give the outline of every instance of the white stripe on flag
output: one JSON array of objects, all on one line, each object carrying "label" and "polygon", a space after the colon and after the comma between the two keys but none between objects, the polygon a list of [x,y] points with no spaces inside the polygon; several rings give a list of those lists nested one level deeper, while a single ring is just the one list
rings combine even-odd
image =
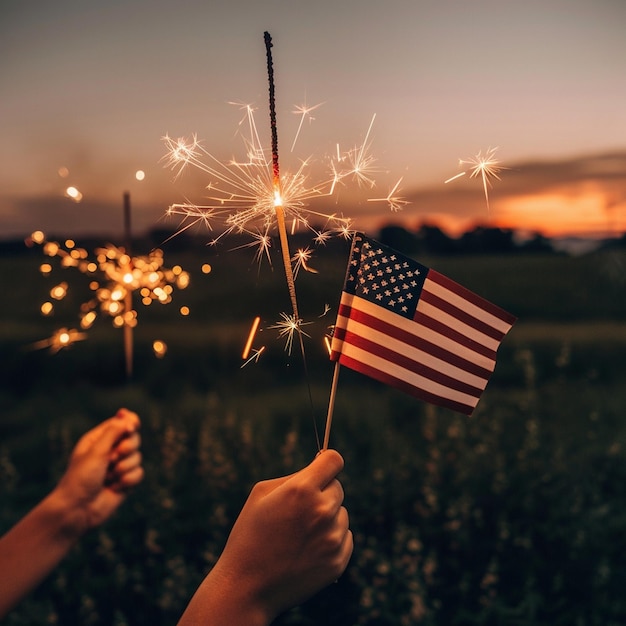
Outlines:
[{"label": "white stripe on flag", "polygon": [[426,278],[424,289],[433,294],[448,302],[472,316],[504,334],[511,328],[511,324],[504,320],[490,313],[484,309],[474,304],[455,292],[448,289],[442,285]]},{"label": "white stripe on flag", "polygon": [[479,397],[457,391],[399,366],[376,355],[361,349],[344,341],[341,351],[343,355],[365,364],[382,372],[390,375],[410,385],[418,391],[425,391],[441,398],[472,407],[476,407]]},{"label": "white stripe on flag", "polygon": [[355,320],[339,316],[337,325],[352,333],[399,354],[415,362],[475,387],[484,388],[486,382],[485,378],[468,372],[456,366],[429,353],[411,346],[405,342],[396,339],[367,325],[361,323]]},{"label": "white stripe on flag", "polygon": [[[490,371],[494,370],[496,361],[476,352],[470,348],[421,324],[389,311],[362,298],[344,292],[341,299],[341,303],[368,314],[414,336],[419,337],[439,347],[479,366]],[[438,319],[436,309],[430,306],[432,316]],[[496,350],[497,344],[493,347],[493,339],[487,338],[490,343],[490,349]],[[484,345],[486,341],[479,341],[485,337],[481,332],[478,342]],[[338,324],[339,327],[345,327],[345,324]]]}]

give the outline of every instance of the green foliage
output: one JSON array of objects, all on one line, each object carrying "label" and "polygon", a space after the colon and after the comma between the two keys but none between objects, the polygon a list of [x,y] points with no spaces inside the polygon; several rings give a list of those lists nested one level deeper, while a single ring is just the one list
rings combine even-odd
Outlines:
[{"label": "green foliage", "polygon": [[[626,480],[624,407],[626,370],[623,283],[610,271],[606,255],[579,258],[530,256],[423,260],[521,317],[501,348],[497,369],[473,417],[467,418],[423,404],[346,369],[341,370],[331,443],[347,460],[342,478],[355,539],[355,554],[344,576],[312,600],[277,620],[280,625],[571,626],[605,626],[625,623]],[[241,369],[240,352],[253,316],[261,313],[266,328],[289,304],[280,267],[259,269],[237,253],[213,259],[214,273],[204,277],[197,269],[204,260],[198,253],[186,253],[168,263],[180,262],[192,275],[192,286],[169,306],[140,310],[135,342],[135,377],[124,381],[121,334],[102,320],[87,340],[55,355],[24,349],[57,325],[73,325],[70,319],[41,320],[38,316],[39,295],[47,291],[34,258],[0,260],[0,270],[9,293],[0,326],[0,533],[48,492],[60,475],[72,445],[83,431],[125,405],[141,414],[146,478],[114,519],[85,539],[46,582],[7,619],[5,624],[173,625],[203,576],[216,560],[251,486],[258,480],[298,470],[317,452],[312,413],[322,431],[332,370],[318,342],[335,314],[317,319],[326,303],[336,308],[348,250],[311,262],[321,273],[299,277],[302,316],[317,322],[305,328],[310,399],[297,349],[290,358],[268,328],[257,339],[268,348],[259,362]],[[149,351],[152,337],[168,342],[167,357],[157,361]],[[179,304],[191,306],[189,319],[175,315]]]}]

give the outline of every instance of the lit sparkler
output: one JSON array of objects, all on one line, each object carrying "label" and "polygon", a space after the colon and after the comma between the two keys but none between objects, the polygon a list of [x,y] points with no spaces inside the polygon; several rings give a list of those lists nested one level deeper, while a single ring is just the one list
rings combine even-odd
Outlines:
[{"label": "lit sparkler", "polygon": [[[163,137],[167,152],[162,159],[166,167],[174,170],[176,179],[189,165],[209,175],[207,204],[199,204],[188,202],[171,204],[167,210],[167,216],[180,216],[179,228],[172,237],[198,225],[216,233],[210,243],[214,246],[221,239],[231,234],[244,234],[250,238],[250,247],[257,247],[256,259],[268,258],[272,235],[280,230],[280,213],[284,214],[285,224],[289,223],[291,235],[298,230],[310,231],[314,244],[322,244],[332,237],[338,236],[348,239],[352,236],[352,220],[339,213],[325,213],[311,208],[312,201],[336,196],[338,186],[353,180],[360,187],[374,188],[375,184],[376,160],[371,152],[373,124],[376,116],[373,116],[362,144],[344,152],[337,147],[337,154],[322,160],[327,163],[327,175],[319,182],[311,183],[312,167],[316,161],[312,156],[302,159],[295,171],[280,170],[277,177],[274,171],[274,156],[265,149],[261,141],[252,105],[239,105],[244,109],[245,124],[241,121],[244,158],[222,161],[203,147],[196,135],[174,139],[168,135]],[[400,180],[388,196],[370,200],[386,202],[394,212],[407,202],[397,196]],[[292,148],[300,133],[304,118],[320,104],[313,107],[301,107],[296,111],[302,116]]]},{"label": "lit sparkler", "polygon": [[[123,249],[110,244],[95,250],[96,258],[92,260],[87,250],[76,247],[72,240],[68,240],[62,244],[47,240],[43,232],[35,231],[26,243],[42,245],[45,256],[60,258],[61,268],[73,267],[82,273],[92,278],[88,286],[94,295],[80,306],[80,324],[82,331],[91,328],[99,312],[110,317],[114,326],[118,328],[126,326],[135,327],[137,323],[137,313],[132,307],[132,301],[126,296],[136,292],[140,294],[142,304],[147,306],[155,302],[166,304],[171,302],[174,289],[185,289],[189,283],[189,274],[179,266],[168,268],[164,267],[163,252],[159,249],[153,250],[148,256],[129,256]],[[50,298],[59,301],[64,299],[68,291],[68,284],[64,281],[54,286],[50,292]],[[52,302],[45,302],[41,308],[43,314],[50,315],[54,309]],[[53,269],[49,263],[44,263],[39,267],[42,274],[49,275]],[[53,342],[59,349],[72,342],[60,342]]]},{"label": "lit sparkler", "polygon": [[[331,237],[350,239],[353,233],[351,220],[338,213],[324,213],[311,208],[313,201],[335,196],[339,188],[354,182],[357,188],[372,189],[375,185],[375,175],[379,172],[372,151],[372,136],[376,115],[372,116],[363,141],[348,151],[342,151],[337,143],[336,153],[322,160],[328,168],[321,182],[312,182],[313,157],[301,159],[295,170],[283,171],[279,167],[276,110],[271,36],[265,33],[269,87],[271,151],[263,144],[255,119],[255,111],[252,105],[230,102],[243,110],[243,117],[239,123],[241,137],[243,141],[243,156],[226,161],[221,160],[205,149],[195,133],[189,139],[164,136],[167,151],[162,161],[179,176],[189,165],[209,175],[206,200],[202,205],[189,202],[172,204],[167,211],[167,215],[181,218],[176,232],[172,237],[196,225],[205,227],[214,233],[211,246],[230,234],[244,234],[251,242],[238,246],[255,248],[255,259],[260,262],[265,256],[271,264],[272,237],[278,236],[292,310],[291,314],[281,313],[282,320],[273,327],[279,329],[279,336],[287,338],[286,348],[290,353],[294,336],[298,335],[304,360],[304,348],[302,342],[302,325],[295,290],[295,280],[301,270],[316,272],[310,265],[313,252],[309,247],[300,248],[293,256],[289,250],[288,229],[292,236],[298,230],[311,233],[312,241],[316,246],[324,245]],[[311,113],[322,105],[305,106],[297,106],[292,112],[300,117],[291,148],[293,153],[306,120],[312,121]],[[371,201],[385,202],[395,211],[407,203],[397,195],[399,180],[386,198],[376,198]],[[249,344],[244,357],[245,364],[261,356]]]},{"label": "lit sparkler", "polygon": [[351,226],[351,219],[336,214],[330,215],[313,210],[307,203],[312,200],[331,196],[336,181],[347,173],[335,170],[330,178],[312,186],[308,186],[311,158],[303,160],[295,172],[281,173],[280,178],[280,193],[277,197],[271,161],[261,147],[252,106],[247,106],[246,112],[250,137],[244,139],[246,150],[246,161],[221,162],[202,147],[194,135],[191,140],[164,138],[168,151],[166,162],[178,175],[190,164],[211,176],[211,181],[207,186],[209,204],[175,203],[168,208],[167,214],[181,216],[181,221],[177,234],[196,225],[202,225],[213,231],[213,224],[219,224],[220,231],[213,240],[212,245],[228,234],[247,234],[260,248],[267,249],[272,230],[277,227],[276,202],[280,200],[285,217],[292,225],[292,232],[299,228],[309,229],[315,237],[320,229],[315,223],[322,222],[321,231],[332,234]]},{"label": "lit sparkler", "polygon": [[[460,166],[467,164],[473,166],[468,170],[471,178],[481,176],[487,208],[489,211],[489,198],[488,189],[491,185],[490,178],[492,177],[500,180],[498,173],[505,168],[499,165],[500,161],[494,158],[495,153],[498,148],[489,148],[483,156],[481,151],[474,157],[466,160],[460,159],[459,162]],[[444,181],[444,185],[465,175],[468,171],[464,171]]]}]

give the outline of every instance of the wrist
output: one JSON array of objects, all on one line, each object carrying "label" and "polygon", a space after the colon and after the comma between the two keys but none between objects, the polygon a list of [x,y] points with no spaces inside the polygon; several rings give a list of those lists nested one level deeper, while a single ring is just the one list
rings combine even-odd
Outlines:
[{"label": "wrist", "polygon": [[58,485],[41,503],[50,518],[51,528],[55,528],[59,536],[70,542],[76,541],[87,531],[89,527],[87,514],[76,500],[66,493],[62,486]]},{"label": "wrist", "polygon": [[276,617],[248,584],[241,575],[232,575],[218,562],[208,574],[194,595],[180,621],[178,626],[195,625],[209,623],[213,626],[268,626]]}]

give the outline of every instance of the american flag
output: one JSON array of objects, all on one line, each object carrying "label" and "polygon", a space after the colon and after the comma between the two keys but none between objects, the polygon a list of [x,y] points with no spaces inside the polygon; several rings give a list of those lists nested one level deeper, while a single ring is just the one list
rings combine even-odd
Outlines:
[{"label": "american flag", "polygon": [[495,367],[497,348],[515,321],[515,317],[441,274],[360,233],[355,233],[331,347],[331,360],[431,403],[471,415]]}]

